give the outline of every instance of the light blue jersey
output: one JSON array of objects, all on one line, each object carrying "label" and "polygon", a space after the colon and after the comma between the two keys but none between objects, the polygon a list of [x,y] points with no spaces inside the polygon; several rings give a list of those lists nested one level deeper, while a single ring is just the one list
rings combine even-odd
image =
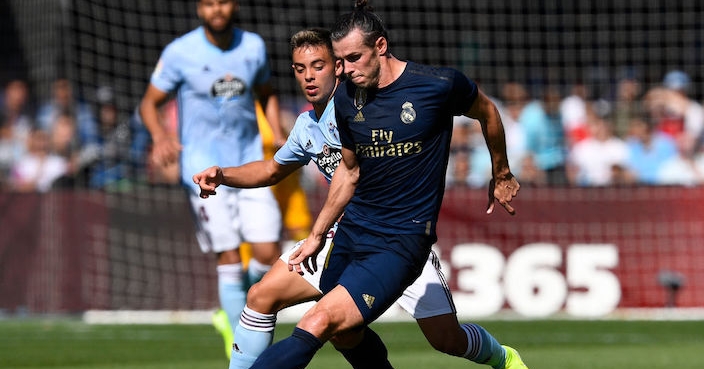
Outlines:
[{"label": "light blue jersey", "polygon": [[298,163],[307,165],[311,160],[315,162],[321,172],[329,183],[342,158],[340,140],[335,119],[333,99],[329,101],[320,119],[316,118],[315,111],[311,110],[299,115],[291,132],[285,144],[275,153],[274,160],[278,163],[284,165]]},{"label": "light blue jersey", "polygon": [[199,27],[170,43],[164,50],[150,81],[157,88],[165,92],[178,91],[179,125],[179,136],[183,149],[181,155],[181,180],[197,194],[200,188],[192,182],[191,177],[205,168],[215,165],[223,167],[236,166],[263,159],[262,145],[255,114],[253,86],[267,82],[270,77],[270,68],[264,42],[259,35],[235,28],[233,44],[228,50],[221,50],[207,40],[203,26]]}]

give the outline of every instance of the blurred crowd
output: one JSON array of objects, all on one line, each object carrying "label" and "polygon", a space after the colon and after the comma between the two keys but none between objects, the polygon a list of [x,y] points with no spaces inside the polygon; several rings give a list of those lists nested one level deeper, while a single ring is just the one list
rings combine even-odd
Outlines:
[{"label": "blurred crowd", "polygon": [[[701,104],[690,97],[691,80],[687,74],[676,69],[667,73],[660,84],[646,89],[636,77],[626,75],[615,83],[613,97],[595,96],[585,84],[576,83],[564,94],[557,87],[545,86],[537,97],[531,96],[526,86],[517,82],[508,82],[501,87],[499,96],[494,98],[502,117],[507,140],[507,153],[512,171],[524,186],[583,186],[666,185],[695,186],[704,183],[704,110]],[[448,185],[478,187],[486,186],[491,174],[491,163],[479,124],[467,118],[457,116],[455,120],[450,163],[447,174]]]},{"label": "blurred crowd", "polygon": [[60,77],[52,83],[50,99],[36,106],[31,101],[28,82],[21,80],[12,80],[5,85],[0,97],[0,190],[20,192],[44,192],[56,188],[95,188],[111,190],[126,190],[136,181],[148,175],[148,163],[149,135],[136,114],[125,116],[117,108],[113,91],[110,87],[102,87],[97,90],[94,105],[86,103],[76,95],[71,81]]},{"label": "blurred crowd", "polygon": [[[528,87],[518,82],[509,82],[500,87],[500,93],[494,99],[500,110],[506,134],[508,156],[512,170],[523,186],[699,185],[704,183],[704,110],[701,104],[690,97],[691,80],[685,72],[675,70],[667,73],[660,84],[647,88],[636,78],[627,75],[615,83],[613,97],[595,96],[586,84],[573,84],[566,92],[557,87],[546,86],[534,97]],[[28,82],[15,79],[5,84],[0,92],[0,191],[44,192],[54,188],[90,188],[117,191],[129,190],[136,183],[174,183],[178,177],[178,168],[155,168],[149,161],[150,137],[136,113],[126,116],[116,107],[114,93],[109,86],[97,89],[94,104],[88,104],[76,95],[71,81],[61,78],[53,81],[51,99],[36,105],[31,102]],[[479,124],[466,117],[456,117],[447,178],[448,186],[484,187],[490,178],[491,164]],[[162,121],[176,135],[176,108],[173,102],[163,108]],[[303,180],[315,184],[321,181],[312,178],[318,173],[304,171]]]}]

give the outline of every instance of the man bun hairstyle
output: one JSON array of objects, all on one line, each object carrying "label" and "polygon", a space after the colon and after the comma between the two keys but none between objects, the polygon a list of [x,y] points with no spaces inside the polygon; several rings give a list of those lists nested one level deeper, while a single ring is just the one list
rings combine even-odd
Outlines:
[{"label": "man bun hairstyle", "polygon": [[352,12],[340,16],[331,30],[331,38],[333,42],[341,39],[348,35],[353,29],[359,29],[364,36],[364,43],[366,46],[373,47],[379,37],[383,37],[388,41],[388,32],[381,19],[373,12],[373,8],[369,5],[367,0],[355,0],[354,8]]}]

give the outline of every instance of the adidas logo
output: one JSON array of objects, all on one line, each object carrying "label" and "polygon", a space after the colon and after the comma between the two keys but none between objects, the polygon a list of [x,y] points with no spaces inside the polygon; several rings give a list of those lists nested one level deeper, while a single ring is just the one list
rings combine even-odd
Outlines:
[{"label": "adidas logo", "polygon": [[365,119],[361,111],[359,111],[354,118],[354,121],[357,122],[361,122],[365,121]]},{"label": "adidas logo", "polygon": [[371,309],[373,304],[375,300],[375,297],[367,294],[363,294],[362,296],[367,306]]}]

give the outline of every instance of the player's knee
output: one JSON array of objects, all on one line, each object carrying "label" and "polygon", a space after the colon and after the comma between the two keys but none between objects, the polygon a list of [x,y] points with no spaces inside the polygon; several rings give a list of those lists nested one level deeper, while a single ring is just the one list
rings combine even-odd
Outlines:
[{"label": "player's knee", "polygon": [[251,286],[247,294],[247,306],[256,311],[265,314],[270,314],[277,313],[282,307],[283,302],[278,299],[279,294],[271,288],[263,280]]},{"label": "player's knee", "polygon": [[320,338],[323,337],[330,338],[338,332],[338,325],[326,309],[315,309],[315,306],[306,313],[299,323],[298,326]]}]

